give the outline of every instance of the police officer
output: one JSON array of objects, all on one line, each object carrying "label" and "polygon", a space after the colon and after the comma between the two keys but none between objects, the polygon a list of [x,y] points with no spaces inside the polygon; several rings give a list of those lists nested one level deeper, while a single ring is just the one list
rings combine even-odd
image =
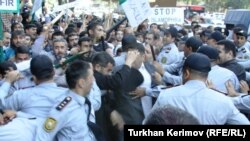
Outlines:
[{"label": "police officer", "polygon": [[164,45],[161,49],[159,55],[158,53],[157,60],[164,66],[164,70],[167,66],[165,65],[174,64],[172,63],[177,63],[179,60],[179,52],[177,46],[175,45],[175,41],[177,37],[178,32],[176,28],[174,27],[170,27],[170,28],[164,31],[164,35],[163,40]]},{"label": "police officer", "polygon": [[[17,91],[10,95],[6,97],[0,97],[1,103],[0,108],[4,109],[2,110],[11,109],[19,112],[13,114],[14,116],[21,117],[26,117],[21,119],[20,118],[14,119],[8,124],[0,127],[0,140],[9,140],[15,137],[19,137],[15,140],[23,140],[27,141],[32,140],[32,136],[34,135],[34,131],[37,121],[33,119],[40,117],[42,118],[47,116],[51,108],[54,104],[56,102],[56,98],[60,96],[66,92],[65,88],[56,87],[58,86],[53,82],[54,70],[52,62],[49,57],[43,55],[39,55],[34,58],[31,61],[30,69],[33,76],[33,79],[36,84],[35,87]],[[20,136],[20,131],[25,131],[25,135]]]},{"label": "police officer", "polygon": [[88,99],[86,97],[90,91],[92,84],[94,80],[92,65],[86,62],[77,60],[77,61],[71,63],[68,67],[66,71],[66,80],[70,90],[69,89],[66,93],[67,96],[62,96],[58,98],[58,102],[51,110],[47,118],[44,122],[43,127],[37,127],[36,141],[48,141],[56,138],[61,141],[67,141],[69,140],[80,141],[84,140],[89,141],[96,139],[91,132],[91,131],[87,124],[88,120],[93,120],[89,118],[92,109]]},{"label": "police officer", "polygon": [[[226,84],[225,86],[225,84],[229,81],[231,81],[234,87],[238,92],[240,88],[240,84],[238,79],[236,75],[231,71],[225,68],[221,67],[217,64],[219,57],[219,52],[217,49],[210,46],[201,46],[198,50],[197,52],[205,55],[208,57],[209,57],[211,64],[211,71],[210,71],[208,76],[208,80],[212,82],[213,86],[214,89],[218,90],[223,93],[227,94]],[[219,76],[221,77],[216,77]]]},{"label": "police officer", "polygon": [[250,54],[249,47],[250,49],[250,44],[247,40],[247,34],[244,30],[240,30],[235,33],[235,34],[237,37],[237,53],[236,55],[237,61],[245,61],[250,59]]},{"label": "police officer", "polygon": [[31,62],[30,69],[33,76],[33,79],[36,84],[36,86],[35,87],[17,91],[13,93],[13,95],[6,97],[1,99],[1,103],[0,107],[4,109],[9,109],[18,110],[35,116],[44,117],[48,112],[50,108],[54,103],[55,101],[54,99],[62,94],[66,89],[58,87],[57,86],[53,81],[54,71],[53,65],[49,57],[48,57],[44,55],[39,55],[31,60]]},{"label": "police officer", "polygon": [[183,72],[183,81],[184,85],[179,86],[171,88],[161,92],[153,108],[154,109],[157,107],[163,106],[169,104],[175,107],[180,108],[190,113],[196,117],[202,125],[203,124],[249,124],[248,119],[242,114],[239,111],[234,105],[230,99],[224,95],[206,87],[206,82],[209,71],[211,70],[210,61],[207,56],[199,53],[193,53],[187,57],[184,63]]}]

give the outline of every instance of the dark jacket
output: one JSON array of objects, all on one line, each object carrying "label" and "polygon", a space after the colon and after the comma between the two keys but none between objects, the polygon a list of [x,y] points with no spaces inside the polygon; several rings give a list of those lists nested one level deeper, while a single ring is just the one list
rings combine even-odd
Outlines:
[{"label": "dark jacket", "polygon": [[237,63],[235,59],[231,60],[219,65],[220,66],[228,69],[235,73],[235,74],[240,82],[240,80],[245,80],[246,82],[246,75],[244,67]]}]

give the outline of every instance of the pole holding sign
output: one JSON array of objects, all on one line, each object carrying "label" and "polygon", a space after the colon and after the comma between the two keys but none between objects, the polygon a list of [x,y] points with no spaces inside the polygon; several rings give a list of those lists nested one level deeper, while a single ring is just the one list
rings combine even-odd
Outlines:
[{"label": "pole holding sign", "polygon": [[18,13],[20,5],[19,7],[19,2],[20,4],[19,0],[0,0],[0,12],[6,12],[4,13],[9,12],[14,12]]}]

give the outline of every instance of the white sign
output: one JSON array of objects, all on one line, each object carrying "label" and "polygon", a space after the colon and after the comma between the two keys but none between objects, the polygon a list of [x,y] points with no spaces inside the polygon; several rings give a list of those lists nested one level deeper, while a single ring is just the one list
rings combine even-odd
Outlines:
[{"label": "white sign", "polygon": [[136,27],[140,24],[152,14],[151,7],[150,9],[149,1],[147,0],[127,0],[121,5],[128,19],[130,24],[132,27]]},{"label": "white sign", "polygon": [[19,0],[0,0],[0,12],[18,12],[19,8]]},{"label": "white sign", "polygon": [[[32,14],[36,12],[40,9],[42,10],[41,6],[42,8],[42,1],[44,0],[35,0],[33,5],[31,14]],[[40,16],[41,15],[37,16],[40,17]],[[38,13],[40,13],[39,11]]]},{"label": "white sign", "polygon": [[60,5],[53,7],[53,9],[52,13],[58,12],[64,10],[71,8],[76,7],[80,5],[83,5],[83,1],[81,0],[76,0],[76,1],[68,3],[61,5]]},{"label": "white sign", "polygon": [[151,8],[153,9],[153,13],[150,17],[149,19],[149,23],[153,23],[162,24],[166,23],[169,24],[183,24],[184,22],[184,10],[183,8],[169,7],[161,7],[157,8]]}]

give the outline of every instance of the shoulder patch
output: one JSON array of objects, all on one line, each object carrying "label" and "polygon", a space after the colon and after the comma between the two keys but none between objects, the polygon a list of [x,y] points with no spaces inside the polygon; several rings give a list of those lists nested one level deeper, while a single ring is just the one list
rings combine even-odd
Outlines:
[{"label": "shoulder patch", "polygon": [[44,129],[46,132],[50,132],[55,128],[57,123],[56,119],[52,118],[53,117],[48,117],[45,122],[44,125]]},{"label": "shoulder patch", "polygon": [[162,65],[163,64],[167,64],[167,58],[166,57],[162,57],[161,60]]},{"label": "shoulder patch", "polygon": [[59,111],[60,111],[73,99],[69,96],[68,96],[55,108]]}]

